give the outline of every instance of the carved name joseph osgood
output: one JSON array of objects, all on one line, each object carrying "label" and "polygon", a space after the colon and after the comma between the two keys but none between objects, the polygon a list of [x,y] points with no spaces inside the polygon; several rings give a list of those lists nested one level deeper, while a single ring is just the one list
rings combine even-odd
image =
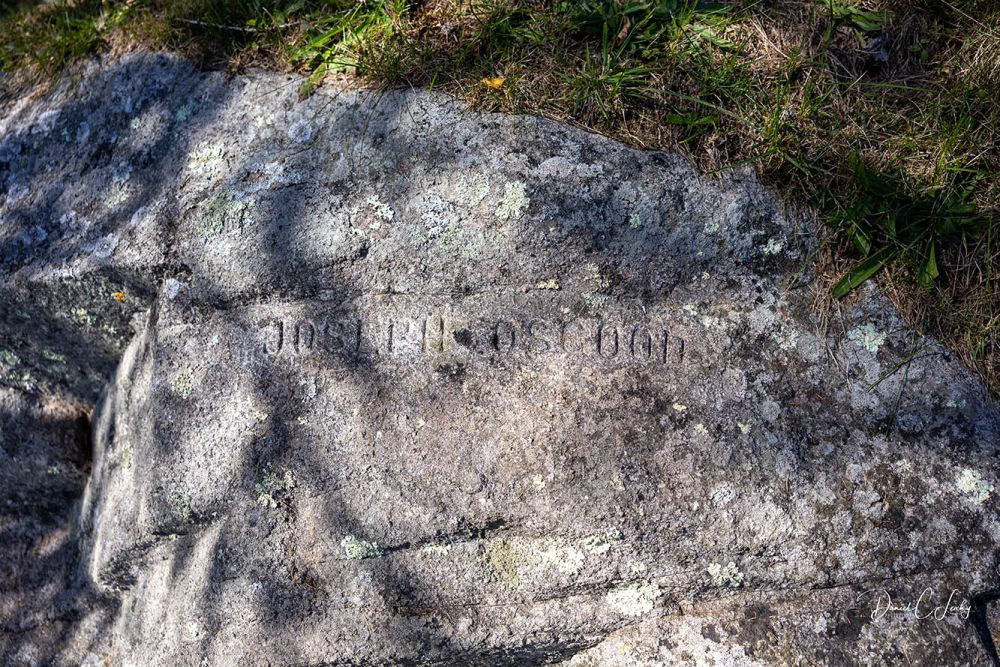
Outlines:
[{"label": "carved name joseph osgood", "polygon": [[290,358],[311,355],[331,355],[349,357],[407,357],[438,354],[509,356],[571,355],[626,362],[651,363],[680,362],[685,355],[685,340],[671,333],[663,324],[629,321],[625,318],[585,318],[563,319],[537,318],[498,318],[462,319],[440,314],[413,317],[365,316],[341,314],[332,315],[268,317],[259,320],[260,333],[266,355]]}]

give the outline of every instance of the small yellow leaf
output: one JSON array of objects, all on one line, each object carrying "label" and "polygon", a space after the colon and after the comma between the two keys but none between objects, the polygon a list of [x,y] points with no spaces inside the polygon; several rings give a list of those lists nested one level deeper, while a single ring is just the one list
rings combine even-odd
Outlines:
[{"label": "small yellow leaf", "polygon": [[499,90],[503,85],[507,77],[499,76],[495,77],[489,77],[482,79],[482,83],[486,86],[494,90]]},{"label": "small yellow leaf", "polygon": [[116,300],[120,302],[124,302],[126,298],[125,292],[117,291],[111,294],[111,296]]}]

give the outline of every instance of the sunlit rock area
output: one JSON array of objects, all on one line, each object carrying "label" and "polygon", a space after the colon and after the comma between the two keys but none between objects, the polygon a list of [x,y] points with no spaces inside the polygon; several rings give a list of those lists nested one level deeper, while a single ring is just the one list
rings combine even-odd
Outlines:
[{"label": "sunlit rock area", "polygon": [[748,173],[701,176],[678,156],[633,150],[602,137],[539,118],[477,113],[442,95],[406,89],[381,93],[323,87],[303,101],[293,76],[205,74],[175,56],[145,52],[98,61],[3,110],[0,144],[0,656],[10,665],[993,665],[1000,528],[997,473],[1000,413],[980,382],[938,344],[907,327],[875,285],[867,285],[834,310],[817,309],[809,255],[821,239],[807,217],[788,211]]}]

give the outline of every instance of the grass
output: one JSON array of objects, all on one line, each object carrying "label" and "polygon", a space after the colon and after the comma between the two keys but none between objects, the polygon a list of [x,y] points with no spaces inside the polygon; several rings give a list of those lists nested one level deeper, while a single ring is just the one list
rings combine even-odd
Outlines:
[{"label": "grass", "polygon": [[994,0],[733,0],[723,3],[677,0],[300,0],[291,2],[134,0],[127,2],[80,0],[58,3],[21,2],[0,8],[0,69],[48,77],[90,52],[146,46],[180,49],[208,66],[239,69],[251,64],[311,74],[301,93],[306,96],[328,75],[348,76],[378,86],[414,85],[446,90],[483,109],[535,113],[584,126],[640,147],[680,150],[707,172],[748,164],[792,201],[809,203],[828,227],[820,286],[827,298],[851,298],[851,290],[876,275],[907,318],[947,342],[1000,394],[1000,288],[997,283],[1000,180],[1000,7]]}]

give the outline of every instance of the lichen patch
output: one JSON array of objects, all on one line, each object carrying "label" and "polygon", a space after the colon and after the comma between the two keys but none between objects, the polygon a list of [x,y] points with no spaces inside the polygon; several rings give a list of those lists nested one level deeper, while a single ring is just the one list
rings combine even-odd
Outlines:
[{"label": "lichen patch", "polygon": [[739,588],[742,584],[744,579],[744,575],[733,561],[731,561],[725,565],[717,563],[712,563],[708,566],[707,570],[712,580],[713,585],[719,588]]},{"label": "lichen patch", "polygon": [[234,221],[238,223],[249,206],[246,201],[236,199],[233,195],[227,192],[221,192],[205,200],[201,205],[194,223],[195,229],[198,235],[204,238],[211,238],[217,236],[223,232],[228,222]]},{"label": "lichen patch", "polygon": [[20,357],[14,352],[7,350],[0,350],[0,362],[10,367],[12,367],[20,365],[21,361]]},{"label": "lichen patch", "polygon": [[190,369],[184,369],[175,375],[169,383],[171,391],[177,396],[182,399],[187,399],[193,393],[193,371]]},{"label": "lichen patch", "polygon": [[783,250],[784,246],[782,242],[775,238],[770,238],[767,243],[762,249],[764,254],[773,256],[779,254]]},{"label": "lichen patch", "polygon": [[385,222],[391,222],[395,216],[394,210],[387,204],[381,200],[377,194],[373,194],[366,199],[365,204],[380,221]]},{"label": "lichen patch", "polygon": [[96,321],[96,319],[90,312],[83,308],[77,307],[71,309],[70,313],[77,322],[85,326],[93,326]]},{"label": "lichen patch", "polygon": [[886,340],[887,334],[876,329],[872,323],[865,324],[854,328],[848,332],[848,339],[874,354],[878,352]]},{"label": "lichen patch", "polygon": [[360,560],[378,557],[382,555],[382,550],[376,542],[364,540],[353,535],[347,535],[341,542],[341,547],[347,560]]},{"label": "lichen patch", "polygon": [[956,476],[956,482],[958,489],[970,499],[975,505],[981,505],[987,500],[994,490],[994,486],[985,481],[979,472],[970,468],[966,468]]},{"label": "lichen patch", "polygon": [[496,216],[500,219],[506,221],[519,219],[530,204],[530,200],[526,192],[526,186],[524,182],[518,181],[506,183],[504,187],[504,193],[495,210]]},{"label": "lichen patch", "polygon": [[584,549],[559,539],[551,538],[529,538],[513,537],[498,540],[490,544],[483,555],[483,564],[489,577],[513,585],[519,585],[523,579],[536,575],[545,576],[555,571],[565,575],[577,575],[584,566],[586,556],[587,542],[583,544]]},{"label": "lichen patch", "polygon": [[647,581],[637,581],[608,592],[605,599],[609,607],[623,615],[635,617],[651,612],[655,607],[656,600],[661,592],[655,583]]},{"label": "lichen patch", "polygon": [[788,351],[795,349],[801,337],[801,332],[783,325],[777,332],[774,337],[780,349]]},{"label": "lichen patch", "polygon": [[438,557],[442,557],[448,555],[451,549],[450,545],[446,544],[431,543],[433,544],[428,544],[421,548],[421,551],[426,554]]},{"label": "lichen patch", "polygon": [[464,176],[460,179],[456,188],[459,202],[469,207],[473,207],[479,204],[488,195],[490,186],[489,180],[484,174],[478,174],[471,176]]},{"label": "lichen patch", "polygon": [[258,494],[257,503],[263,507],[274,509],[278,508],[287,498],[296,483],[294,475],[289,469],[278,471],[267,469],[261,480],[256,486]]}]

